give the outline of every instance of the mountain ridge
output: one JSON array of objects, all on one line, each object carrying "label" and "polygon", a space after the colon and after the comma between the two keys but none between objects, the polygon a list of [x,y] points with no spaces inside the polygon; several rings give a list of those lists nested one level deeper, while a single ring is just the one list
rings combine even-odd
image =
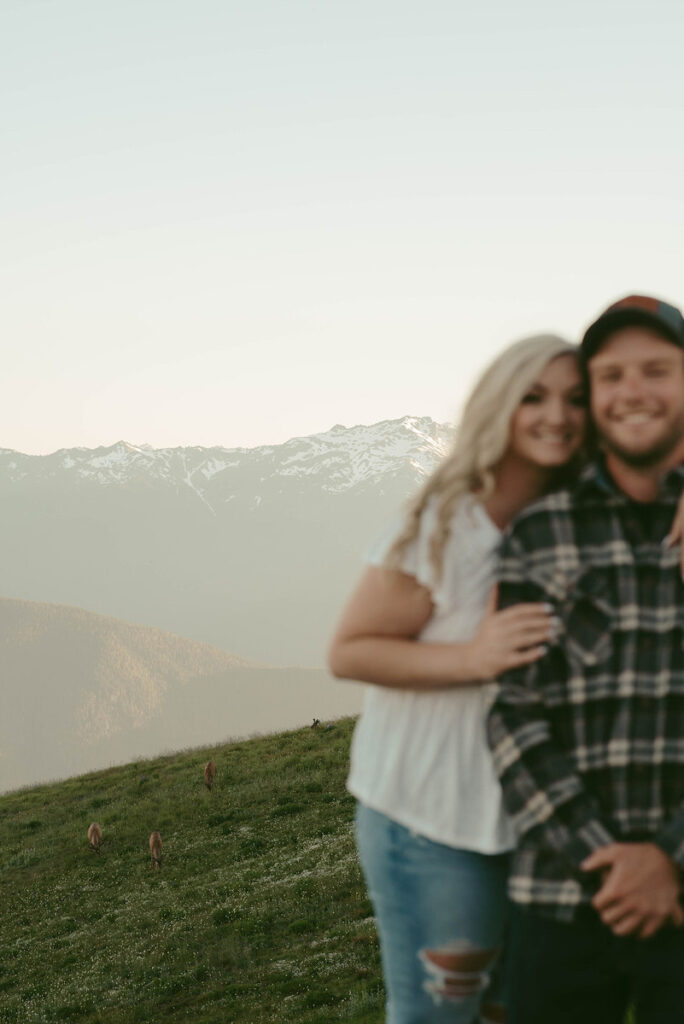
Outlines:
[{"label": "mountain ridge", "polygon": [[250,463],[280,477],[330,474],[321,486],[334,493],[340,493],[368,480],[396,471],[397,463],[407,460],[419,475],[429,471],[436,460],[444,455],[452,435],[452,429],[429,418],[405,416],[399,419],[351,427],[336,425],[323,433],[294,437],[281,444],[231,448],[220,446],[177,446],[169,448],[153,448],[121,440],[110,446],[61,448],[50,454],[32,455],[9,449],[0,449],[0,473],[15,484],[32,477],[38,479],[54,476],[60,471],[82,479],[110,485],[139,479],[142,472],[149,479],[184,483],[205,497],[214,477]]}]

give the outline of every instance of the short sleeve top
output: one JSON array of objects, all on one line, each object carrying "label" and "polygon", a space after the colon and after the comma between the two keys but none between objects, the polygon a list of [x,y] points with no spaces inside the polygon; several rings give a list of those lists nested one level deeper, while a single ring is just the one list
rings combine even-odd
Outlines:
[{"label": "short sleeve top", "polygon": [[[488,853],[500,853],[516,845],[512,824],[504,811],[500,786],[493,767],[485,735],[485,720],[496,690],[496,683],[418,691],[371,685],[367,686],[362,714],[356,727],[352,743],[348,789],[358,800],[414,831],[442,844]],[[443,558],[443,571],[438,581],[429,558],[429,544],[436,520],[435,507],[429,504],[422,516],[418,535],[403,556],[400,568],[429,589],[435,609],[417,639],[424,643],[468,642],[475,635],[495,580],[496,554],[502,535],[479,502],[470,496],[461,500],[455,509]],[[403,524],[397,520],[372,546],[366,558],[370,565],[382,565]]]}]

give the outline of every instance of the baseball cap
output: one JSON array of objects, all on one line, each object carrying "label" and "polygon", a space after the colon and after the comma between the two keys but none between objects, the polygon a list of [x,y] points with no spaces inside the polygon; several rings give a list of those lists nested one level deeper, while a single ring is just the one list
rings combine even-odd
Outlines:
[{"label": "baseball cap", "polygon": [[666,339],[684,350],[684,318],[678,308],[657,298],[640,295],[630,295],[612,304],[588,328],[580,344],[580,354],[584,361],[588,361],[597,351],[608,335],[624,327],[631,326],[641,326],[649,328]]}]

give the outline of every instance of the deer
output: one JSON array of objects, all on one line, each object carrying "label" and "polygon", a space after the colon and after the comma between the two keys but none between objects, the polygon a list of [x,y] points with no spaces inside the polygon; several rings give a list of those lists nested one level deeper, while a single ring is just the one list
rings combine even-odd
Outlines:
[{"label": "deer", "polygon": [[88,829],[88,841],[90,849],[95,853],[99,855],[102,842],[103,835],[101,826],[96,822],[92,822]]},{"label": "deer", "polygon": [[150,836],[149,841],[150,854],[151,858],[150,863],[150,868],[153,868],[158,871],[161,869],[162,861],[162,841],[159,831],[153,831]]},{"label": "deer", "polygon": [[205,766],[204,771],[204,784],[207,789],[211,791],[216,772],[216,767],[213,760],[209,760]]}]

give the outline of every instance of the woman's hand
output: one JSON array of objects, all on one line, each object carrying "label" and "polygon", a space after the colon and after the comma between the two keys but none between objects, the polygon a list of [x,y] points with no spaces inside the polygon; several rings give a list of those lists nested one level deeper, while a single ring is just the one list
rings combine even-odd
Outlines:
[{"label": "woman's hand", "polygon": [[434,612],[430,591],[413,577],[399,571],[371,566],[366,569],[343,614],[329,650],[329,667],[334,676],[400,689],[424,690],[461,685],[477,685],[488,682],[504,670],[534,661],[545,651],[541,645],[550,637],[553,623],[549,606],[540,603],[519,604],[503,611],[496,611],[496,587],[491,593],[478,632],[472,641],[451,643],[417,642],[417,638]]},{"label": "woman's hand", "polygon": [[475,637],[469,646],[468,659],[473,678],[479,680],[490,680],[507,670],[531,663],[543,655],[547,649],[545,644],[551,637],[553,622],[550,606],[542,603],[525,603],[512,606],[502,611],[497,611],[497,586],[490,593],[483,619]]},{"label": "woman's hand", "polygon": [[678,542],[680,546],[680,573],[684,579],[684,492],[679,500],[677,509],[670,531],[662,543],[667,547],[674,547]]}]

